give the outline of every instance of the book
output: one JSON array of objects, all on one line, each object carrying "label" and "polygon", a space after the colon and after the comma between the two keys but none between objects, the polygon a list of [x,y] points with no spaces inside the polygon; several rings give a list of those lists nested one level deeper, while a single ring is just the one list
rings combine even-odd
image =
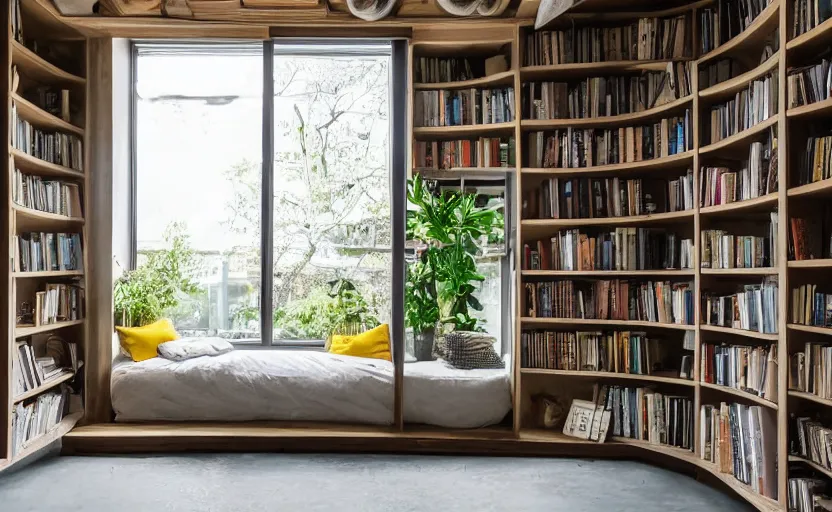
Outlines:
[{"label": "book", "polygon": [[737,92],[733,99],[710,106],[710,130],[705,130],[706,144],[712,144],[749,128],[772,117],[777,114],[778,94],[777,72],[773,72],[749,83],[747,88]]},{"label": "book", "polygon": [[828,99],[832,93],[832,72],[829,59],[824,58],[817,64],[790,69],[788,73],[788,87],[787,108],[793,108],[804,105],[810,104]]},{"label": "book", "polygon": [[789,511],[796,512],[805,512],[828,511],[832,510],[832,500],[828,495],[828,485],[823,479],[817,478],[812,478],[803,477],[799,478],[789,478],[788,483],[788,499],[787,506]]},{"label": "book", "polygon": [[414,83],[437,83],[469,80],[486,76],[485,60],[465,57],[416,57],[414,61]]},{"label": "book", "polygon": [[791,314],[790,323],[820,327],[832,327],[832,293],[826,293],[819,290],[817,284],[805,284],[792,288],[791,304],[792,308]]},{"label": "book", "polygon": [[40,395],[33,399],[16,404],[12,410],[11,419],[11,426],[12,454],[16,455],[29,445],[54,429],[68,412],[70,396],[70,392],[68,386],[62,385],[59,391],[51,391]]},{"label": "book", "polygon": [[807,137],[806,146],[805,150],[801,156],[797,176],[799,185],[804,185],[817,182],[832,177],[832,153],[832,135],[811,135]]},{"label": "book", "polygon": [[73,182],[43,178],[39,176],[25,174],[15,167],[12,178],[12,199],[17,205],[36,210],[74,218],[83,217],[83,212],[81,206],[81,197],[79,185]]},{"label": "book", "polygon": [[36,158],[55,164],[70,168],[77,171],[84,171],[83,158],[83,144],[81,138],[73,134],[45,131],[35,127],[27,121],[19,117],[16,103],[13,102],[11,112],[11,143],[14,148]]},{"label": "book", "polygon": [[612,408],[611,435],[645,441],[653,444],[673,446],[689,450],[693,450],[693,399],[686,396],[665,395],[646,387],[632,387],[610,386],[607,402]]},{"label": "book", "polygon": [[52,284],[48,283],[43,285],[43,290],[34,292],[33,300],[26,302],[30,305],[34,304],[32,311],[35,326],[47,325],[59,322],[80,320],[84,318],[85,312],[85,290],[77,284],[67,283]]},{"label": "book", "polygon": [[777,145],[776,138],[770,135],[765,141],[755,141],[750,144],[748,159],[741,162],[739,166],[733,168],[723,167],[708,167],[704,166],[700,168],[700,207],[707,207],[747,200],[777,192],[778,188],[776,162]]},{"label": "book", "polygon": [[796,37],[807,32],[832,17],[832,2],[829,0],[794,0],[792,4],[793,13],[792,26],[792,37]]},{"label": "book", "polygon": [[702,268],[724,269],[739,268],[768,268],[777,266],[776,249],[778,212],[770,212],[771,221],[768,226],[768,232],[765,236],[742,235],[735,235],[723,230],[702,230],[700,243],[701,251],[700,260]]},{"label": "book", "polygon": [[13,396],[17,397],[27,392],[48,384],[66,374],[77,371],[60,365],[57,360],[46,351],[45,345],[40,345],[36,348],[31,338],[26,338],[15,343],[15,350],[12,360],[12,372]]},{"label": "book", "polygon": [[820,342],[806,342],[802,351],[795,352],[790,355],[790,361],[788,379],[789,389],[795,390],[815,395],[821,398],[832,398],[832,345]]},{"label": "book", "polygon": [[513,87],[493,89],[478,89],[415,91],[413,111],[415,127],[425,127],[477,125],[510,122],[515,119],[515,103]]},{"label": "book", "polygon": [[821,204],[808,214],[794,214],[790,216],[790,223],[788,231],[789,242],[788,251],[789,260],[806,260],[828,258],[832,257],[832,207],[827,204]]},{"label": "book", "polygon": [[700,12],[700,53],[704,54],[714,50],[746,30],[769,4],[769,0],[720,0],[717,6],[704,8]]},{"label": "book", "polygon": [[707,383],[739,389],[773,402],[777,403],[777,365],[776,345],[755,347],[738,345],[703,343],[701,349],[700,380]]},{"label": "book", "polygon": [[413,149],[413,166],[418,169],[450,169],[460,167],[474,167],[478,168],[491,167],[513,167],[515,163],[515,147],[514,138],[492,138],[482,137],[477,139],[465,140],[421,141],[415,141]]},{"label": "book", "polygon": [[84,264],[81,237],[79,233],[36,233],[22,233],[13,237],[14,245],[14,257],[13,268],[15,272],[71,271],[84,271]]},{"label": "book", "polygon": [[736,293],[728,295],[722,295],[707,293],[702,293],[702,320],[704,324],[753,331],[762,333],[773,334],[777,333],[778,304],[778,289],[776,279],[768,277],[759,285],[742,285],[741,290]]}]

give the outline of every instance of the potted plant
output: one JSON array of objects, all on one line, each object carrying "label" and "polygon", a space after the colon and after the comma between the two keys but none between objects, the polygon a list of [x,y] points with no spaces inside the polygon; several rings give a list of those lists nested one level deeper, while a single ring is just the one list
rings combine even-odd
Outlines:
[{"label": "potted plant", "polygon": [[420,259],[407,267],[407,277],[405,285],[405,318],[407,325],[413,329],[414,339],[414,356],[419,361],[424,361],[432,359],[436,325],[439,319],[439,308],[437,302],[435,280],[431,267],[427,262],[426,254],[424,252]]}]

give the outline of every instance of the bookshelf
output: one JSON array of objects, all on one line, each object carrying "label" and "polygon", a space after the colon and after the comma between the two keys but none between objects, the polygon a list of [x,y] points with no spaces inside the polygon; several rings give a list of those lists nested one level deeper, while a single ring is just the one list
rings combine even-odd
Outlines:
[{"label": "bookshelf", "polygon": [[[3,404],[0,425],[0,468],[23,460],[68,433],[83,417],[83,389],[78,366],[61,369],[61,360],[52,371],[33,358],[46,356],[47,339],[53,347],[57,336],[75,346],[78,360],[85,361],[86,337],[82,292],[86,287],[86,257],[87,235],[85,228],[87,176],[85,170],[86,66],[84,37],[57,18],[46,13],[42,4],[34,0],[6,3],[2,16],[5,27],[2,73],[5,108],[2,132],[7,141],[0,192],[3,202],[3,232],[9,243],[3,245],[4,257],[11,263],[3,266],[0,307],[5,311],[0,322],[6,346],[0,357],[0,399]],[[34,431],[16,444],[21,429],[15,429],[16,412],[50,414],[49,399],[56,414],[42,433]],[[57,313],[48,315],[44,319],[18,318],[25,303],[36,306],[35,293],[52,289],[42,295],[45,300],[56,300]],[[24,347],[31,346],[31,378],[26,377]],[[14,115],[31,127],[29,133],[21,132]],[[78,302],[70,303],[66,298],[71,296]],[[16,383],[19,371],[23,382]]]}]

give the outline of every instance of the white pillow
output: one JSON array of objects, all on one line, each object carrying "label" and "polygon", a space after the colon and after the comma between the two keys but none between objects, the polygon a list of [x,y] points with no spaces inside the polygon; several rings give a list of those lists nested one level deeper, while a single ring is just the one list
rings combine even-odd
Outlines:
[{"label": "white pillow", "polygon": [[159,356],[172,361],[183,361],[197,357],[208,356],[217,356],[234,350],[233,345],[224,339],[213,337],[188,337],[160,344],[157,349]]}]

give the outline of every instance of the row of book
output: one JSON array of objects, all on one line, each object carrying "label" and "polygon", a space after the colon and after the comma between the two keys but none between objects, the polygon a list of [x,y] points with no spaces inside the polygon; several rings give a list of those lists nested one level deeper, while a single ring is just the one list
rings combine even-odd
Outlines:
[{"label": "row of book", "polygon": [[776,249],[778,212],[770,212],[771,222],[769,226],[769,232],[766,236],[734,235],[722,230],[701,230],[701,268],[727,269],[736,268],[765,268],[777,266]]},{"label": "row of book", "polygon": [[750,83],[747,88],[737,92],[734,98],[724,103],[713,105],[710,109],[710,118],[709,143],[714,143],[747,129],[776,115],[778,100],[778,85],[776,73],[772,73]]},{"label": "row of book", "polygon": [[645,270],[691,268],[693,261],[693,241],[689,239],[679,239],[675,233],[646,228],[622,227],[610,232],[603,232],[593,235],[581,232],[577,229],[562,230],[548,240],[540,240],[533,244],[524,243],[523,270],[554,270],[577,271],[606,270]]},{"label": "row of book", "polygon": [[700,420],[699,451],[701,459],[714,463],[720,473],[731,474],[739,481],[750,486],[753,491],[777,501],[777,435],[776,414],[761,406],[750,406],[742,404],[721,402],[719,406],[711,405],[702,405],[700,409]]},{"label": "row of book", "polygon": [[792,9],[793,7],[793,37],[803,34],[816,27],[831,17],[832,17],[832,2],[829,0],[793,0]]},{"label": "row of book", "polygon": [[[73,372],[78,368],[70,365],[63,366],[64,361],[57,361],[53,355],[42,352],[37,357],[33,343],[29,339],[16,342],[16,349],[13,359],[13,395],[17,396],[47,384],[67,373]],[[53,341],[64,344],[63,350],[71,352],[73,361],[77,361],[77,344],[65,342],[61,339]],[[49,343],[54,342],[50,339]]]},{"label": "row of book", "polygon": [[45,233],[34,232],[14,235],[14,272],[69,271],[83,271],[84,267],[81,237],[80,233]]},{"label": "row of book", "polygon": [[807,416],[800,416],[791,418],[790,452],[791,454],[813,462],[824,468],[832,470],[832,429],[824,426],[821,422]]},{"label": "row of book", "polygon": [[84,171],[82,139],[75,135],[56,132],[46,132],[37,128],[18,116],[17,105],[13,101],[11,116],[12,133],[11,138],[13,147],[33,157],[79,171]]},{"label": "row of book", "polygon": [[754,20],[768,5],[770,0],[720,0],[716,7],[703,8],[700,12],[700,24],[701,54],[707,53],[726,43],[749,27]]},{"label": "row of book", "polygon": [[68,410],[70,392],[68,387],[62,386],[60,391],[54,391],[42,394],[31,401],[18,403],[12,411],[11,423],[12,429],[12,456],[16,455],[33,442],[53,430],[61,421]]},{"label": "row of book", "polygon": [[625,180],[617,177],[607,178],[550,178],[542,180],[539,186],[524,192],[522,218],[554,219],[599,218],[639,216],[661,212],[672,212],[693,209],[693,174],[689,173],[674,180],[645,180],[640,178]]},{"label": "row of book", "polygon": [[491,167],[515,167],[515,143],[513,137],[499,138],[482,137],[474,140],[414,141],[414,167],[425,169],[450,169],[460,167],[474,167],[478,168]]},{"label": "row of book", "polygon": [[[523,84],[522,99],[523,119],[573,119],[596,118],[641,112],[659,106],[690,94],[690,85],[687,79],[687,74],[683,72],[684,81],[675,87],[671,86],[669,72],[650,72],[642,76],[624,76],[590,77],[576,83],[558,82],[532,82]],[[684,63],[676,63],[684,68]]]},{"label": "row of book", "polygon": [[501,54],[487,58],[451,57],[415,57],[414,78],[414,83],[436,83],[462,81],[470,80],[487,76],[508,70],[508,63],[506,57]]},{"label": "row of book", "polygon": [[832,135],[824,135],[820,136],[811,136],[807,137],[805,152],[801,155],[801,164],[797,175],[799,185],[804,185],[821,181],[832,177]]},{"label": "row of book", "polygon": [[790,216],[788,255],[790,260],[805,260],[827,258],[832,257],[832,206],[824,203],[814,205],[814,211],[809,215],[794,214]]},{"label": "row of book", "polygon": [[[649,337],[643,332],[617,331],[568,332],[529,330],[521,334],[521,367],[526,368],[549,369],[575,371],[590,371],[645,375],[661,373],[668,374],[668,341]],[[677,369],[673,375],[678,376]]]},{"label": "row of book", "polygon": [[776,344],[766,347],[754,347],[742,345],[735,345],[702,343],[700,355],[701,359],[700,372],[701,382],[719,385],[741,390],[773,402],[777,403],[777,372],[778,366]]},{"label": "row of book", "polygon": [[806,342],[802,351],[795,352],[790,355],[788,379],[788,388],[794,390],[812,394],[825,399],[832,399],[832,347],[824,343]]},{"label": "row of book", "polygon": [[818,291],[818,284],[805,284],[793,288],[791,300],[791,323],[803,325],[807,325],[819,327],[828,327],[832,328],[832,293],[826,293]]},{"label": "row of book", "polygon": [[594,319],[605,320],[629,320],[690,325],[693,323],[693,287],[691,283],[673,283],[669,281],[647,282],[640,283],[623,280],[601,280],[591,282],[565,280],[559,281],[524,283],[525,303],[525,317]]},{"label": "row of book", "polygon": [[12,183],[12,200],[17,204],[24,207],[40,211],[71,217],[82,217],[81,196],[78,183],[55,180],[48,180],[37,176],[25,174],[14,168]]},{"label": "row of book", "polygon": [[726,167],[701,167],[700,172],[700,201],[702,207],[706,207],[731,203],[760,197],[778,191],[777,170],[777,138],[770,137],[764,142],[756,141],[751,143],[749,149],[749,158],[742,163],[742,167],[736,171]]},{"label": "row of book", "polygon": [[690,20],[684,16],[669,18],[641,18],[629,24],[611,27],[580,27],[564,30],[531,32],[527,35],[524,56],[524,66],[532,66],[613,61],[642,60],[661,60],[680,59],[690,56]]},{"label": "row of book", "polygon": [[685,396],[664,395],[646,387],[632,387],[610,386],[605,404],[611,411],[611,434],[615,436],[645,441],[654,444],[673,446],[685,449],[693,449],[693,400]]},{"label": "row of book", "polygon": [[11,0],[11,7],[10,20],[11,28],[11,34],[15,41],[20,43],[24,43],[22,15],[20,4],[20,0]]},{"label": "row of book", "polygon": [[18,321],[17,327],[36,327],[66,321],[83,320],[85,312],[85,290],[76,284],[44,284],[44,291],[35,292],[34,303],[31,310],[32,323]]},{"label": "row of book", "polygon": [[800,477],[788,479],[788,496],[787,507],[789,512],[806,512],[827,511],[832,510],[832,500],[828,495],[826,481],[820,478]]},{"label": "row of book", "polygon": [[702,312],[703,322],[708,325],[739,329],[771,334],[777,333],[778,304],[778,284],[771,279],[759,285],[744,285],[742,291],[729,295],[703,294],[702,303]]},{"label": "row of book", "polygon": [[690,109],[686,110],[684,116],[666,118],[649,125],[633,126],[608,129],[582,129],[568,128],[545,132],[531,132],[529,136],[528,167],[549,168],[578,168],[643,161],[682,153],[692,148]]},{"label": "row of book", "polygon": [[825,100],[832,96],[832,72],[829,59],[824,59],[818,64],[792,69],[788,71],[788,109]]},{"label": "row of book", "polygon": [[414,105],[413,110],[415,126],[426,127],[476,125],[500,123],[513,121],[515,117],[515,108],[514,91],[512,87],[491,89],[477,89],[416,91],[414,97]]}]

